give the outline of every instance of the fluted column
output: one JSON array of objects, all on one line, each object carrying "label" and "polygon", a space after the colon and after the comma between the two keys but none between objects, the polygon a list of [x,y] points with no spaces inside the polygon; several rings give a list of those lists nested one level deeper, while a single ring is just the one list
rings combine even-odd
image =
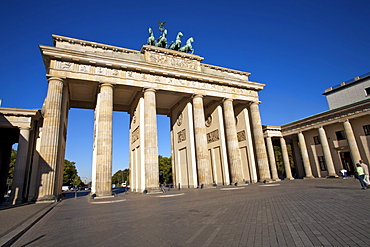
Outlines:
[{"label": "fluted column", "polygon": [[39,173],[41,176],[38,200],[49,200],[54,199],[59,195],[54,195],[55,188],[59,167],[65,164],[58,164],[58,150],[60,134],[61,122],[62,99],[63,95],[63,79],[56,77],[52,77],[48,79],[49,82],[47,96],[45,100],[44,116],[42,132],[43,132],[41,140],[40,149]]},{"label": "fluted column", "polygon": [[252,102],[250,105],[250,109],[252,126],[256,152],[257,160],[259,175],[259,179],[260,181],[269,180],[271,179],[266,149],[264,139],[262,127],[260,115],[258,104],[257,102]]},{"label": "fluted column", "polygon": [[325,131],[323,127],[318,128],[320,140],[324,155],[326,165],[327,165],[328,172],[328,176],[331,177],[338,177],[338,176],[335,171],[334,164],[332,159],[330,150],[328,142]]},{"label": "fluted column", "polygon": [[209,186],[212,182],[210,163],[207,146],[206,131],[204,112],[203,105],[203,95],[195,95],[193,98],[193,104],[194,126],[194,130],[196,149],[196,156],[198,172],[198,179],[199,185]]},{"label": "fluted column", "polygon": [[285,139],[282,137],[280,137],[281,150],[282,152],[284,167],[285,169],[286,179],[293,180],[294,178],[292,176],[290,163],[289,161],[289,157],[288,153]]},{"label": "fluted column", "polygon": [[345,131],[348,143],[352,157],[353,164],[354,164],[358,163],[361,158],[358,148],[356,140],[350,123],[349,120],[347,120],[343,123]]},{"label": "fluted column", "polygon": [[304,136],[302,132],[299,132],[298,135],[300,146],[303,162],[306,176],[304,177],[307,178],[314,178],[312,174],[311,166],[310,163],[308,153]]},{"label": "fluted column", "polygon": [[100,91],[96,115],[97,122],[96,125],[96,149],[95,156],[96,154],[95,163],[96,161],[95,170],[96,174],[95,179],[96,182],[95,187],[95,192],[96,196],[111,196],[111,187],[112,165],[112,131],[113,109],[113,84],[105,83],[100,86]]},{"label": "fluted column", "polygon": [[157,125],[156,116],[156,106],[155,89],[149,88],[144,90],[144,121],[145,127],[144,131],[145,135],[144,137],[145,153],[145,170],[146,182],[145,187],[149,192],[153,190],[158,190],[159,186],[159,178],[158,155]]},{"label": "fluted column", "polygon": [[272,142],[272,138],[268,136],[267,138],[266,136],[266,142],[269,159],[270,167],[271,171],[272,179],[276,181],[276,180],[280,180],[279,179],[277,171],[276,162],[275,158],[273,145]]},{"label": "fluted column", "polygon": [[26,199],[24,194],[25,182],[27,181],[26,177],[27,163],[29,144],[30,128],[20,128],[20,132],[18,144],[16,161],[14,167],[14,175],[12,185],[12,194],[11,196],[12,204],[16,204],[24,202]]},{"label": "fluted column", "polygon": [[224,113],[227,148],[229,160],[229,164],[231,175],[231,182],[234,183],[243,182],[243,175],[241,163],[241,156],[238,142],[235,118],[233,106],[232,99],[226,99],[223,103]]}]

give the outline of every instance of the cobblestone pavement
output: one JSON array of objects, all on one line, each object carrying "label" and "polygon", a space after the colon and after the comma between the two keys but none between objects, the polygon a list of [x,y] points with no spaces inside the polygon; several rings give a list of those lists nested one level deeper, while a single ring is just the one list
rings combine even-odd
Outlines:
[{"label": "cobblestone pavement", "polygon": [[173,190],[167,193],[146,195],[130,193],[111,198],[91,200],[87,197],[82,197],[67,199],[58,204],[45,216],[20,238],[13,246],[370,246],[370,190],[361,190],[358,180],[351,178],[346,180],[340,179],[319,179],[284,181],[268,184],[261,183],[236,187],[220,187],[211,189]]}]

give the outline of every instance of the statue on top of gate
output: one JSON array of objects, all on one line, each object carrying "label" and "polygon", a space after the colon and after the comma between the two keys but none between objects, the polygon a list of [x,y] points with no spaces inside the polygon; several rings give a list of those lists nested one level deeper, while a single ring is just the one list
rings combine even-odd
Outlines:
[{"label": "statue on top of gate", "polygon": [[173,41],[169,44],[167,44],[167,36],[166,38],[167,33],[167,29],[163,26],[167,23],[165,22],[156,21],[159,25],[159,30],[161,34],[157,41],[154,36],[154,34],[152,28],[148,28],[149,34],[149,38],[148,36],[147,44],[150,45],[169,49],[183,52],[187,53],[189,52],[193,53],[195,51],[192,47],[192,42],[194,42],[193,36],[189,38],[184,46],[180,46],[182,45],[181,36],[182,38],[183,34],[182,32],[178,32],[177,36],[175,41]]}]

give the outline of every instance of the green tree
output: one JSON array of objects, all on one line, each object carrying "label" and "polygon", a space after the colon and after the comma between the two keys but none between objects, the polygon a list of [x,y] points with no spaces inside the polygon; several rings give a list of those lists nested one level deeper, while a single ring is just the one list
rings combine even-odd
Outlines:
[{"label": "green tree", "polygon": [[78,174],[77,170],[75,166],[75,162],[73,162],[66,160],[65,159],[64,164],[63,184],[63,185],[68,186],[79,186],[83,184],[81,179],[78,175]]},{"label": "green tree", "polygon": [[[279,175],[284,175],[285,177],[285,169],[283,161],[282,153],[281,148],[280,146],[274,146],[274,151],[277,168]],[[287,150],[289,158],[289,162],[292,169],[294,169],[295,166],[293,157],[292,148],[290,144],[287,144]]]},{"label": "green tree", "polygon": [[129,185],[129,169],[125,169],[123,170],[118,170],[112,177],[112,184],[115,184],[116,186],[120,186],[123,182],[127,182]]},{"label": "green tree", "polygon": [[158,156],[159,170],[160,176],[160,180],[164,180],[162,181],[159,182],[173,183],[172,174],[172,166],[171,157],[164,157],[160,155]]},{"label": "green tree", "polygon": [[8,184],[11,184],[13,179],[14,173],[14,166],[16,161],[17,151],[13,149],[11,150],[10,165],[9,163],[8,177]]}]

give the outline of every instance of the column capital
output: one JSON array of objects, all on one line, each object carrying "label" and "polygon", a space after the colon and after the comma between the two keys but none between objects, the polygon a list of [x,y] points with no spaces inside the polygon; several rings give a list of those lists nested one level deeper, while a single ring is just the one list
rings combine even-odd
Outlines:
[{"label": "column capital", "polygon": [[110,83],[103,82],[99,82],[99,86],[101,87],[105,86],[109,86],[113,88],[114,88],[114,85]]},{"label": "column capital", "polygon": [[224,98],[223,97],[222,102],[230,101],[232,102],[235,101],[231,98]]},{"label": "column capital", "polygon": [[156,89],[152,88],[143,88],[143,92],[156,92]]},{"label": "column capital", "polygon": [[200,94],[194,94],[193,93],[192,98],[203,98],[204,96]]},{"label": "column capital", "polygon": [[248,101],[249,105],[254,105],[254,104],[258,105],[263,102],[261,101],[249,101],[249,103]]},{"label": "column capital", "polygon": [[59,81],[64,82],[66,78],[57,77],[55,76],[48,76],[47,74],[47,79],[50,84],[50,81],[55,80]]}]

